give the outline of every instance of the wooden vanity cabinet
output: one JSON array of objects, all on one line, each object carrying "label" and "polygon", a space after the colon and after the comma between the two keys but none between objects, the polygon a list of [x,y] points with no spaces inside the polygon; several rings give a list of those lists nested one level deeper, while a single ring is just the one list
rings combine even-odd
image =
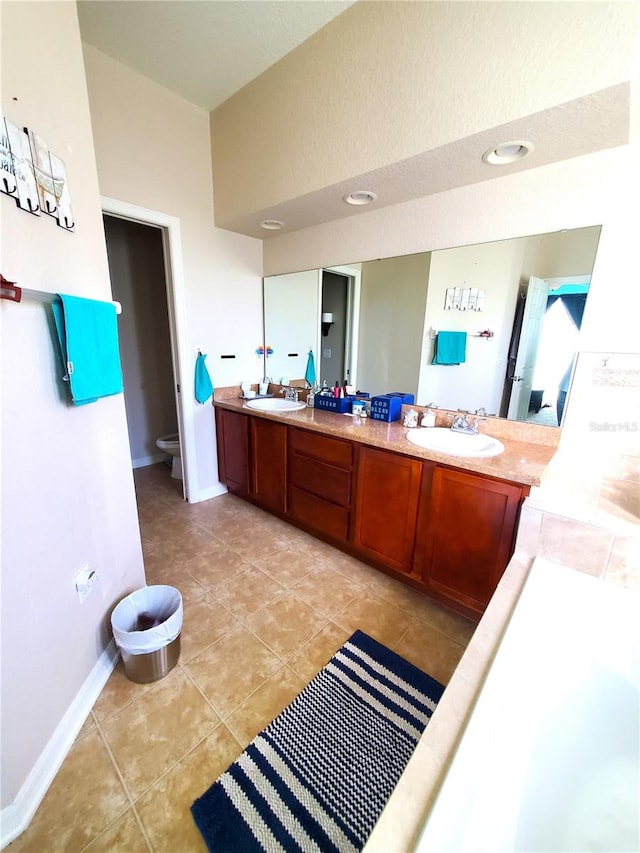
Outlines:
[{"label": "wooden vanity cabinet", "polygon": [[354,448],[351,442],[296,428],[291,426],[288,431],[288,471],[287,514],[307,529],[334,542],[344,545],[348,538],[351,515]]},{"label": "wooden vanity cabinet", "polygon": [[313,534],[388,572],[470,617],[480,616],[484,611],[512,555],[521,505],[530,487],[333,437],[274,421],[216,408],[220,478],[230,491],[292,521]]},{"label": "wooden vanity cabinet", "polygon": [[258,418],[250,418],[251,464],[250,492],[253,499],[261,506],[277,513],[285,513],[286,479],[286,425]]},{"label": "wooden vanity cabinet", "polygon": [[459,605],[475,614],[483,613],[512,555],[521,503],[529,492],[529,487],[441,466],[434,469],[427,499],[422,501],[419,509],[414,568],[423,581],[426,591],[442,601]]},{"label": "wooden vanity cabinet", "polygon": [[352,544],[360,553],[387,567],[406,574],[411,573],[413,565],[414,543],[423,467],[430,464],[386,451],[363,446],[359,448],[357,472],[357,487]]},{"label": "wooden vanity cabinet", "polygon": [[243,496],[247,496],[249,492],[249,430],[250,420],[248,416],[216,407],[215,414],[219,476],[220,481],[224,483],[230,492]]}]

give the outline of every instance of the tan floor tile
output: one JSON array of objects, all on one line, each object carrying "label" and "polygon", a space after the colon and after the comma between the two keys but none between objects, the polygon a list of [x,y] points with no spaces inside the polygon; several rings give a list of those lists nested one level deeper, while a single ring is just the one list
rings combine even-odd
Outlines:
[{"label": "tan floor tile", "polygon": [[97,728],[75,743],[59,771],[28,828],[8,849],[13,853],[32,853],[36,851],[80,851],[107,826],[127,809],[129,801]]},{"label": "tan floor tile", "polygon": [[210,555],[214,557],[216,553],[220,551],[220,541],[208,531],[200,527],[194,527],[193,530],[186,535],[171,537],[165,539],[165,545],[169,553],[175,558],[179,565],[191,559]]},{"label": "tan floor tile", "polygon": [[332,622],[330,622],[292,657],[287,664],[307,683],[322,669],[333,655],[349,638],[349,633]]},{"label": "tan floor tile", "polygon": [[277,669],[281,666],[281,660],[247,629],[241,626],[187,664],[187,669],[201,689],[223,717],[227,715],[250,695],[255,690]]},{"label": "tan floor tile", "polygon": [[132,796],[136,798],[141,794],[173,764],[182,757],[219,722],[219,718],[202,695],[181,668],[177,668],[146,693],[103,724],[102,728],[120,770]]},{"label": "tan floor tile", "polygon": [[85,848],[84,853],[148,853],[148,846],[135,815],[133,809],[129,809],[122,817],[118,819]]},{"label": "tan floor tile", "polygon": [[323,564],[296,584],[293,589],[296,594],[316,610],[329,618],[334,616],[342,610],[355,598],[363,593],[363,588],[356,582],[341,574],[330,569],[327,564]]},{"label": "tan floor tile", "polygon": [[283,540],[259,526],[259,527],[251,529],[250,533],[241,536],[229,541],[229,546],[247,560],[258,565],[269,555],[282,550],[287,545]]},{"label": "tan floor tile", "polygon": [[207,591],[199,584],[195,578],[180,568],[168,566],[158,571],[151,577],[147,576],[147,585],[166,585],[171,586],[178,590],[181,594],[183,599],[183,608],[186,601],[196,601],[207,595]]},{"label": "tan floor tile", "polygon": [[181,639],[181,661],[185,663],[192,659],[206,648],[214,643],[238,625],[238,620],[210,594],[206,593],[203,598],[184,602],[184,618]]},{"label": "tan floor tile", "polygon": [[416,618],[432,626],[451,639],[466,646],[470,640],[478,624],[466,618],[431,600],[425,596],[420,609],[416,611]]},{"label": "tan floor tile", "polygon": [[319,563],[323,562],[343,553],[332,546],[309,534],[290,525],[283,538],[288,548],[293,548],[299,552],[305,553],[313,558]]},{"label": "tan floor tile", "polygon": [[289,588],[293,586],[306,576],[317,566],[317,562],[311,555],[298,552],[287,547],[253,561],[257,566],[284,587]]},{"label": "tan floor tile", "polygon": [[403,610],[367,589],[356,599],[348,605],[341,613],[334,617],[333,621],[350,634],[359,629],[388,647],[393,648],[409,626],[413,618]]},{"label": "tan floor tile", "polygon": [[411,625],[402,639],[396,644],[394,651],[434,678],[445,686],[450,679],[464,651],[464,646],[447,637],[431,626],[416,619]]},{"label": "tan floor tile", "polygon": [[93,708],[93,713],[98,721],[102,722],[115,714],[128,704],[153,688],[154,684],[140,684],[132,682],[127,678],[122,660],[120,659],[108,680]]},{"label": "tan floor tile", "polygon": [[209,531],[217,540],[226,544],[237,539],[243,535],[243,524],[241,518],[235,513],[231,513],[222,515],[211,522],[202,522],[203,527]]},{"label": "tan floor tile", "polygon": [[168,573],[175,571],[178,567],[174,559],[162,545],[154,546],[154,550],[149,554],[144,556],[144,562],[145,576],[148,584],[161,582],[155,578],[163,577]]},{"label": "tan floor tile", "polygon": [[194,822],[190,809],[193,801],[203,794],[240,754],[241,748],[238,742],[224,725],[221,724],[136,802],[136,807],[151,841],[155,853],[194,853],[205,852],[207,848]]},{"label": "tan floor tile", "polygon": [[218,586],[215,592],[216,597],[236,616],[243,619],[252,615],[275,598],[284,589],[274,579],[253,565],[247,563],[247,569],[234,577],[223,585]]},{"label": "tan floor tile", "polygon": [[370,591],[401,609],[411,616],[419,616],[433,608],[441,609],[439,605],[423,593],[408,586],[393,577],[377,571],[368,586]]},{"label": "tan floor tile", "polygon": [[332,549],[332,553],[328,555],[326,562],[330,568],[343,574],[352,580],[364,586],[366,586],[378,579],[380,573],[375,569],[360,561],[336,549]]},{"label": "tan floor tile", "polygon": [[247,569],[251,564],[236,552],[221,544],[221,549],[213,555],[197,557],[183,563],[182,568],[191,575],[196,578],[203,587],[211,591],[215,590],[220,586]]},{"label": "tan floor tile", "polygon": [[248,627],[273,650],[285,660],[301,648],[310,638],[326,625],[327,619],[290,592],[284,593],[249,619],[247,623]]},{"label": "tan floor tile", "polygon": [[246,701],[227,719],[227,725],[244,747],[283,710],[301,691],[306,683],[289,666],[284,666],[273,675]]},{"label": "tan floor tile", "polygon": [[85,721],[77,735],[76,740],[83,737],[95,728],[96,723],[94,718],[91,712],[87,717]]}]

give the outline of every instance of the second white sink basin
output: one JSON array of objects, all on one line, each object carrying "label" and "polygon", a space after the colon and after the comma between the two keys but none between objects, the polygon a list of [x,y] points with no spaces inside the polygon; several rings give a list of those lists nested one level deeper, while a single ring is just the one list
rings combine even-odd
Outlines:
[{"label": "second white sink basin", "polygon": [[306,403],[278,398],[259,398],[257,399],[251,399],[246,402],[246,406],[252,408],[263,411],[280,412],[299,410],[306,407]]},{"label": "second white sink basin", "polygon": [[413,444],[421,448],[453,456],[466,457],[489,457],[501,454],[504,450],[504,445],[497,439],[481,433],[471,435],[454,431],[449,428],[425,428],[421,427],[407,431],[407,439]]}]

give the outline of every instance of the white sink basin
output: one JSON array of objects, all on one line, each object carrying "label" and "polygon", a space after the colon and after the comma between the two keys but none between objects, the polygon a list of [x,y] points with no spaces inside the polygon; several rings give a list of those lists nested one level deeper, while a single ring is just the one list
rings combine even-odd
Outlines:
[{"label": "white sink basin", "polygon": [[464,457],[489,457],[501,454],[504,450],[504,445],[497,439],[484,434],[471,435],[454,431],[449,428],[420,428],[407,431],[407,439],[413,444],[424,449],[453,456]]},{"label": "white sink basin", "polygon": [[304,402],[299,402],[278,398],[260,398],[246,401],[246,407],[264,411],[277,412],[282,412],[300,410],[307,406]]}]

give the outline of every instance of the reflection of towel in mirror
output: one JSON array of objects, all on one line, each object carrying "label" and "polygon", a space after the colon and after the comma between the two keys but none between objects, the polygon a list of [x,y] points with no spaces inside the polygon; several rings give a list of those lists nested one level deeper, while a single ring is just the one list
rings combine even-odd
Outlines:
[{"label": "reflection of towel in mirror", "polygon": [[123,384],[118,342],[116,311],[113,302],[106,302],[59,294],[59,301],[53,303],[53,313],[61,352],[66,371],[73,403],[79,405],[95,402],[98,398],[122,393]]},{"label": "reflection of towel in mirror", "polygon": [[203,405],[213,393],[213,385],[205,363],[206,355],[200,353],[197,358],[195,368],[195,400]]},{"label": "reflection of towel in mirror", "polygon": [[466,358],[466,344],[467,336],[466,332],[446,331],[439,331],[436,338],[433,364],[452,365],[456,365],[465,362]]},{"label": "reflection of towel in mirror", "polygon": [[314,358],[313,351],[309,350],[308,358],[305,375],[305,380],[309,385],[313,385],[316,381],[316,374]]}]

